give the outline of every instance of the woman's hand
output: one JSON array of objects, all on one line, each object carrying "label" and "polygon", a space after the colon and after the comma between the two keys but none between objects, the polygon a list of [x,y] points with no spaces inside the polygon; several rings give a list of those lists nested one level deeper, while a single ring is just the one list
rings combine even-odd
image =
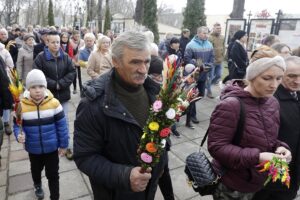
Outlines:
[{"label": "woman's hand", "polygon": [[274,153],[267,152],[263,152],[259,154],[259,162],[269,161],[273,159],[273,157],[278,157],[278,155]]},{"label": "woman's hand", "polygon": [[289,150],[282,146],[281,146],[277,148],[275,152],[278,156],[279,154],[279,158],[284,159],[285,159],[287,163],[291,162],[292,158],[291,152]]}]

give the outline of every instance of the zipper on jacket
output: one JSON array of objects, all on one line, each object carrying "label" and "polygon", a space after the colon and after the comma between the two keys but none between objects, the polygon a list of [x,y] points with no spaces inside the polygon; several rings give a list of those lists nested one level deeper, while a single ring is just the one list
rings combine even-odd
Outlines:
[{"label": "zipper on jacket", "polygon": [[[57,85],[59,85],[58,81],[59,79],[58,73],[58,69],[57,60],[59,58],[55,58],[56,71],[56,75]],[[58,89],[57,92],[58,99],[60,99],[60,94],[59,96],[60,91]],[[56,87],[57,87],[57,86],[56,85]]]},{"label": "zipper on jacket", "polygon": [[42,139],[41,123],[40,117],[40,113],[39,106],[40,104],[37,105],[38,120],[39,133],[40,137],[39,136],[41,148],[42,150],[42,154],[44,154],[44,149]]},{"label": "zipper on jacket", "polygon": [[260,118],[261,118],[264,128],[265,134],[266,139],[268,143],[267,144],[269,148],[269,141],[270,141],[267,133],[266,132],[266,128],[265,121],[263,117],[263,113],[261,111],[261,107],[259,103],[259,99],[258,102],[258,106],[260,114]]}]

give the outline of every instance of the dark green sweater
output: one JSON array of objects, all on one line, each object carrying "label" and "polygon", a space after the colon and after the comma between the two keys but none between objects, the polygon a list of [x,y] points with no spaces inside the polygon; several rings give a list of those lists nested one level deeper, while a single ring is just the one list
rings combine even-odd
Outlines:
[{"label": "dark green sweater", "polygon": [[122,102],[125,107],[129,112],[136,120],[141,127],[144,127],[148,118],[148,113],[150,105],[150,103],[148,95],[143,85],[136,87],[131,86],[124,82],[116,72],[114,77],[115,81],[113,83],[113,87],[118,99]]}]

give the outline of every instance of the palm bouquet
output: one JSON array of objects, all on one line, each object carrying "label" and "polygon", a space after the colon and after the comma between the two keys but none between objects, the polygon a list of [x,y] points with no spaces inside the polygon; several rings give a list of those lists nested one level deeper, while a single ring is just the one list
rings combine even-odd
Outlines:
[{"label": "palm bouquet", "polygon": [[14,103],[14,111],[16,119],[16,124],[21,127],[22,126],[22,122],[21,111],[22,111],[20,99],[21,95],[23,92],[23,86],[19,78],[19,75],[16,69],[10,69],[10,74],[9,72],[10,77],[10,80],[9,89],[13,97]]},{"label": "palm bouquet", "polygon": [[156,166],[155,165],[159,162],[160,158],[164,151],[166,140],[169,136],[171,132],[170,126],[174,124],[176,120],[176,116],[180,115],[189,104],[187,97],[193,94],[187,90],[183,90],[181,82],[182,76],[181,69],[177,66],[176,61],[172,61],[168,56],[164,62],[162,74],[163,78],[161,89],[155,101],[152,105],[149,111],[149,116],[145,126],[144,126],[142,135],[138,149],[138,160],[141,162],[142,172],[145,172],[147,168]]}]

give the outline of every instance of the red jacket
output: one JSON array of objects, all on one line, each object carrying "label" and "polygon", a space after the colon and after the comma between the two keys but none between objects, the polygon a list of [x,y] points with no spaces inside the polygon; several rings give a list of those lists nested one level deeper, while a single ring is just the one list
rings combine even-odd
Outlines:
[{"label": "red jacket", "polygon": [[[279,106],[278,102],[274,97],[266,98],[256,98],[242,88],[236,85],[232,85],[227,87],[221,97],[222,99],[213,112],[211,117],[208,138],[208,148],[209,152],[213,158],[213,166],[217,172],[223,171],[226,173],[221,177],[221,182],[228,187],[234,190],[242,192],[255,192],[262,188],[263,184],[266,179],[266,173],[259,173],[255,167],[259,162],[259,152],[274,152],[278,146],[283,146],[287,147],[287,145],[277,140],[280,120],[279,115]],[[232,143],[239,118],[240,108],[240,102],[234,97],[238,97],[242,100],[245,110],[245,122],[243,136],[239,146],[233,145]]]}]

